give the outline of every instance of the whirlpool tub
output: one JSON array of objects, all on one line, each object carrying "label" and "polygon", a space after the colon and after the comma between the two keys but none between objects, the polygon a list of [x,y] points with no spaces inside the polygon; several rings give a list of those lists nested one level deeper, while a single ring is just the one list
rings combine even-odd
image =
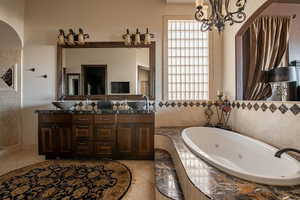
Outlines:
[{"label": "whirlpool tub", "polygon": [[220,170],[224,172],[242,179],[262,184],[283,186],[300,185],[300,162],[286,154],[284,154],[280,159],[274,156],[278,149],[259,141],[239,134],[234,132],[220,129],[203,127],[186,128],[182,133],[182,137],[185,143],[191,150],[194,153],[202,159]]}]

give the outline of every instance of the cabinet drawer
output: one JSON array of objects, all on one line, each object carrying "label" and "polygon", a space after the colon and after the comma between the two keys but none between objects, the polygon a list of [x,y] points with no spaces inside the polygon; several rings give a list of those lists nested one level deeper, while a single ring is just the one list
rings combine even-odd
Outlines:
[{"label": "cabinet drawer", "polygon": [[93,123],[93,115],[89,115],[85,114],[85,115],[83,114],[79,114],[81,115],[73,115],[73,123],[88,124]]},{"label": "cabinet drawer", "polygon": [[77,124],[73,126],[73,131],[74,137],[91,137],[92,127],[89,125],[79,125]]},{"label": "cabinet drawer", "polygon": [[72,115],[68,114],[39,114],[38,119],[39,119],[39,123],[71,123],[72,121]]},{"label": "cabinet drawer", "polygon": [[114,124],[115,122],[115,115],[95,115],[95,124]]},{"label": "cabinet drawer", "polygon": [[99,142],[95,142],[94,146],[94,150],[95,154],[100,156],[107,155],[112,155],[113,153],[114,145],[111,143]]},{"label": "cabinet drawer", "polygon": [[94,139],[97,140],[115,140],[116,130],[115,126],[113,125],[103,125],[101,126],[95,126],[94,129]]},{"label": "cabinet drawer", "polygon": [[118,115],[118,122],[121,123],[154,123],[154,115],[152,114],[130,114],[128,115],[124,114],[120,114],[122,115]]},{"label": "cabinet drawer", "polygon": [[91,145],[88,141],[84,142],[78,141],[79,142],[75,142],[75,154],[78,155],[84,155],[88,156],[91,155],[92,151],[91,149]]}]

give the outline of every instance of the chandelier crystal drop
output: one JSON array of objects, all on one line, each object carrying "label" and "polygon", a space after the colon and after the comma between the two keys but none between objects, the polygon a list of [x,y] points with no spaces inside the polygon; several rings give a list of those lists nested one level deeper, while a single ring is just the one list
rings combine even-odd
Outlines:
[{"label": "chandelier crystal drop", "polygon": [[[245,21],[247,17],[245,12],[244,12],[247,1],[248,0],[196,0],[196,8],[197,10],[195,14],[195,19],[203,24],[201,26],[201,31],[205,32],[206,31],[212,31],[212,27],[214,27],[219,31],[217,32],[222,32],[224,29],[227,22],[231,25],[235,23],[241,23]],[[236,1],[235,5],[231,5],[232,1]]]}]

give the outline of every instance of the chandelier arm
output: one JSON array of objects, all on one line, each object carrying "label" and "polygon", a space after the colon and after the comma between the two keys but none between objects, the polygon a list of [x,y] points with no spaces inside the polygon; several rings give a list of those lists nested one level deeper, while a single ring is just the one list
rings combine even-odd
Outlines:
[{"label": "chandelier arm", "polygon": [[[236,11],[232,12],[230,10],[230,1],[232,0],[207,0],[210,4],[210,16],[206,17],[204,11],[203,6],[198,6],[195,15],[195,19],[200,22],[202,23],[201,26],[201,31],[211,31],[213,26],[215,26],[218,30],[220,32],[224,30],[225,23],[228,22],[232,25],[235,23],[240,23],[246,20],[246,13],[244,12],[247,1],[248,0],[236,0],[235,6],[237,7]],[[223,6],[225,6],[225,8],[223,11]]]},{"label": "chandelier arm", "polygon": [[225,5],[226,17],[229,13],[229,7],[230,3],[229,5],[230,1],[231,0],[225,0]]},{"label": "chandelier arm", "polygon": [[201,31],[205,32],[209,30],[210,32],[212,30],[212,26],[213,24],[211,20],[205,19],[202,23],[201,27]]},{"label": "chandelier arm", "polygon": [[226,21],[230,21],[230,24],[237,23],[241,23],[246,20],[246,16],[247,17],[245,12],[234,12],[236,13],[231,13],[227,16]]}]

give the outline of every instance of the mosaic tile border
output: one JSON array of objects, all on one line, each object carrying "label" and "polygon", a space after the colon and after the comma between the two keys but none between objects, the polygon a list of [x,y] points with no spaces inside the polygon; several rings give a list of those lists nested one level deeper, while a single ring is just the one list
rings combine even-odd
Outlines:
[{"label": "mosaic tile border", "polygon": [[281,114],[285,114],[289,112],[290,112],[296,116],[299,114],[300,114],[300,104],[292,104],[268,102],[237,102],[235,101],[231,103],[232,108],[237,109],[247,110],[249,111],[253,109],[255,110],[253,111],[261,111],[265,112],[270,111],[271,113],[280,112]]},{"label": "mosaic tile border", "polygon": [[[289,113],[290,112],[296,116],[300,114],[300,104],[294,103],[295,104],[287,103],[283,103],[277,102],[279,103],[269,102],[259,102],[255,101],[251,102],[243,101],[232,101],[231,105],[233,109],[239,109],[251,111],[262,111],[264,112],[269,111],[272,113],[278,112],[278,111],[283,114]],[[159,108],[163,108],[163,107],[167,108],[194,107],[207,107],[208,105],[207,101],[156,101],[158,102],[152,104],[152,105],[157,104],[155,105]],[[215,103],[214,102],[213,106],[217,106],[219,104]]]}]

